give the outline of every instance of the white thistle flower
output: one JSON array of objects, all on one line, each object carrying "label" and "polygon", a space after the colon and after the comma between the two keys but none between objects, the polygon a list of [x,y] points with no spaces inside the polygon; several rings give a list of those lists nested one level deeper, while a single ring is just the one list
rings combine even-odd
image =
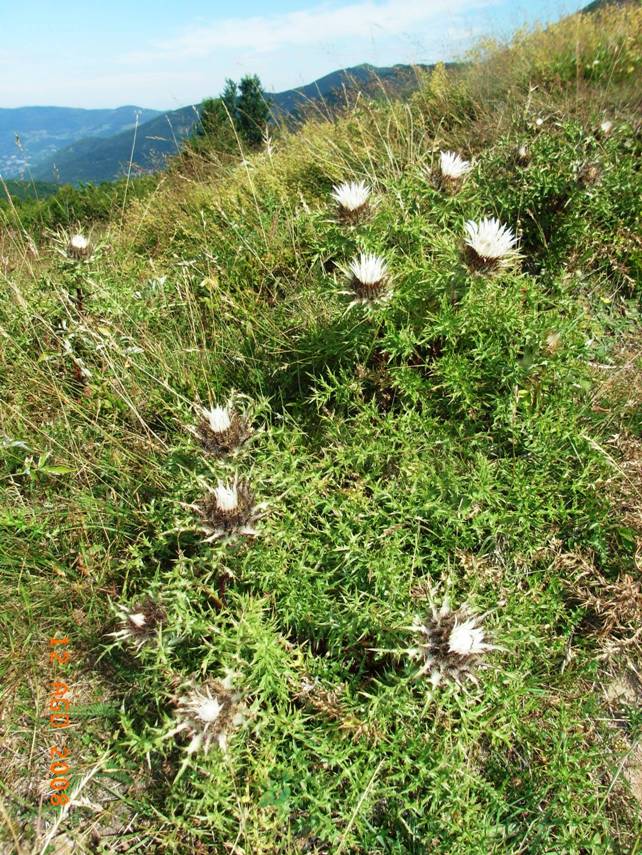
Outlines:
[{"label": "white thistle flower", "polygon": [[210,680],[199,686],[195,686],[179,699],[176,713],[177,725],[167,734],[166,738],[184,732],[192,738],[187,749],[188,756],[201,749],[207,753],[214,742],[222,751],[226,751],[231,732],[243,724],[246,718],[240,695],[232,690],[233,675],[229,674],[223,681]]},{"label": "white thistle flower", "polygon": [[254,525],[262,516],[267,507],[266,503],[255,504],[253,494],[247,482],[236,479],[230,484],[218,483],[216,487],[207,486],[207,493],[200,504],[187,505],[188,508],[198,513],[202,521],[202,531],[207,535],[206,542],[217,540],[227,542],[239,537],[254,537],[259,534]]},{"label": "white thistle flower", "polygon": [[208,410],[204,410],[203,415],[207,420],[210,428],[213,433],[218,434],[225,432],[230,428],[232,422],[228,407],[222,407],[218,406]]},{"label": "white thistle flower", "polygon": [[338,204],[342,217],[351,222],[357,221],[366,211],[371,193],[371,190],[364,181],[356,182],[345,182],[333,187],[332,196]]},{"label": "white thistle flower", "polygon": [[472,168],[472,164],[468,161],[463,159],[456,153],[449,151],[444,151],[440,153],[440,169],[442,178],[449,179],[455,182],[459,182],[469,173]]},{"label": "white thistle flower", "polygon": [[72,258],[79,260],[86,259],[91,255],[92,247],[89,239],[82,234],[78,233],[71,236],[67,246],[67,255]]},{"label": "white thistle flower", "polygon": [[371,306],[389,299],[391,294],[389,286],[390,280],[387,264],[383,258],[372,253],[362,253],[348,264],[347,274],[350,279],[350,291],[342,291],[354,298],[350,306],[362,304]]},{"label": "white thistle flower", "polygon": [[517,239],[511,228],[504,225],[496,218],[485,218],[480,221],[467,221],[464,227],[467,236],[465,242],[469,250],[469,261],[473,268],[490,270],[509,265],[517,256],[517,251],[514,249]]},{"label": "white thistle flower", "polygon": [[153,639],[166,618],[166,611],[149,596],[144,601],[133,607],[122,605],[117,607],[121,629],[110,634],[118,643],[123,641],[133,646],[137,652],[147,643]]},{"label": "white thistle flower", "polygon": [[225,513],[234,511],[238,509],[239,502],[238,489],[236,484],[228,487],[219,482],[218,486],[214,490],[214,494],[217,506],[220,511]]},{"label": "white thistle flower", "polygon": [[486,667],[482,657],[486,652],[498,648],[486,641],[485,630],[480,626],[483,616],[474,616],[466,605],[453,611],[446,600],[441,607],[431,606],[431,616],[426,620],[417,618],[409,629],[418,636],[418,644],[406,652],[410,657],[421,662],[417,677],[428,675],[433,686],[437,686],[445,679],[461,684],[466,678],[478,683],[474,670]]},{"label": "white thistle flower", "polygon": [[234,409],[233,402],[231,399],[225,406],[216,406],[210,409],[200,409],[201,421],[197,428],[189,428],[190,432],[197,437],[206,451],[219,456],[235,452],[242,446],[252,433],[250,426],[246,417]]}]

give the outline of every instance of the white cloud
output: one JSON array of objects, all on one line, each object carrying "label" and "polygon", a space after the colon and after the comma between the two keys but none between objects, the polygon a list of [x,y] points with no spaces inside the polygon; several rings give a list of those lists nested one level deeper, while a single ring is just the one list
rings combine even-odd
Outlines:
[{"label": "white cloud", "polygon": [[175,38],[157,43],[152,51],[138,52],[124,57],[128,61],[158,60],[160,54],[171,56],[172,60],[205,57],[219,50],[252,51],[258,53],[270,52],[289,47],[311,45],[347,39],[367,39],[374,35],[393,36],[413,31],[419,24],[424,26],[432,20],[443,26],[443,17],[493,5],[497,0],[384,0],[380,2],[363,0],[343,6],[324,4],[307,10],[269,16],[241,17],[222,19],[213,24],[193,26]]}]

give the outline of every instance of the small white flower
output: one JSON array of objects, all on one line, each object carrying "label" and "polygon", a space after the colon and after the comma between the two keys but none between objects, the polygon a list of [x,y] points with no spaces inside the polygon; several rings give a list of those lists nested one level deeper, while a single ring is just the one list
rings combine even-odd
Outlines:
[{"label": "small white flower", "polygon": [[252,431],[247,419],[243,414],[235,411],[232,397],[225,406],[215,406],[210,409],[198,408],[201,418],[201,422],[196,428],[188,427],[189,431],[197,437],[207,452],[220,456],[236,452],[250,436]]},{"label": "small white flower", "polygon": [[333,187],[332,196],[342,209],[348,212],[353,213],[359,211],[365,207],[370,197],[371,191],[364,181],[358,182],[345,182]]},{"label": "small white flower", "polygon": [[480,221],[467,221],[464,226],[467,237],[465,243],[474,252],[474,258],[481,266],[492,267],[502,266],[516,257],[515,246],[517,239],[511,228],[502,224],[495,218],[485,218]]},{"label": "small white flower", "polygon": [[212,542],[216,540],[227,542],[239,537],[254,537],[258,535],[255,524],[262,516],[267,507],[266,503],[255,504],[253,494],[248,483],[237,479],[230,484],[219,483],[215,488],[207,486],[207,493],[200,504],[191,504],[185,506],[199,514],[202,521],[202,531],[207,535],[206,542]]},{"label": "small white flower", "polygon": [[389,287],[390,279],[387,264],[383,258],[372,253],[363,253],[351,261],[345,271],[350,280],[350,290],[341,292],[354,298],[350,306],[362,304],[370,306],[389,299],[391,291]]},{"label": "small white flower", "polygon": [[427,676],[433,686],[437,686],[445,679],[461,684],[466,678],[478,682],[474,671],[486,667],[482,654],[498,648],[485,640],[485,633],[481,625],[482,617],[474,615],[465,604],[454,612],[446,599],[440,607],[433,604],[431,608],[431,615],[426,619],[417,618],[409,629],[417,636],[417,645],[405,651],[411,659],[420,661],[420,667],[416,677]]},{"label": "small white flower", "polygon": [[613,122],[609,120],[603,120],[600,125],[600,129],[601,133],[605,136],[609,135],[613,129]]},{"label": "small white flower", "polygon": [[442,176],[456,180],[460,180],[471,170],[472,166],[470,162],[463,159],[456,153],[450,151],[440,152],[440,168]]},{"label": "small white flower", "polygon": [[232,422],[230,412],[228,407],[215,406],[210,410],[204,409],[203,414],[207,421],[212,432],[219,434],[228,430],[231,426]]},{"label": "small white flower", "polygon": [[166,614],[164,609],[149,596],[142,602],[132,608],[125,605],[117,606],[121,629],[109,634],[118,642],[124,641],[133,646],[137,652],[157,635],[158,630],[166,619]]},{"label": "small white flower", "polygon": [[460,623],[456,623],[450,634],[448,641],[448,647],[450,652],[463,656],[471,655],[475,655],[483,652],[488,647],[484,643],[484,631],[481,627],[477,627],[474,619],[470,619]]},{"label": "small white flower", "polygon": [[544,125],[545,121],[543,118],[539,117],[535,120],[535,127],[540,128]]},{"label": "small white flower", "polygon": [[239,503],[238,490],[235,484],[228,487],[219,482],[214,492],[218,509],[224,512],[231,512],[237,509]]},{"label": "small white flower", "polygon": [[359,257],[352,260],[349,265],[349,268],[355,278],[363,285],[374,285],[382,281],[387,274],[387,265],[384,259],[371,253],[362,253]]},{"label": "small white flower", "polygon": [[91,255],[92,248],[89,239],[82,234],[78,233],[71,236],[67,246],[67,255],[75,259],[79,260],[87,258]]},{"label": "small white flower", "polygon": [[176,717],[178,724],[165,736],[170,737],[185,731],[191,738],[187,750],[188,756],[201,749],[208,753],[214,741],[223,752],[227,749],[228,738],[231,732],[243,724],[246,718],[240,696],[232,691],[232,675],[228,674],[223,681],[211,680],[199,686],[194,687],[185,695],[179,699]]}]

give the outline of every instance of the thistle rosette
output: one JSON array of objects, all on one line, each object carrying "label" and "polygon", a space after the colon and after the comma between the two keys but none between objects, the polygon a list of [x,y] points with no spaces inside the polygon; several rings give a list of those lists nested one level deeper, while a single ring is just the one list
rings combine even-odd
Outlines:
[{"label": "thistle rosette", "polygon": [[432,606],[430,616],[426,619],[416,618],[410,629],[416,636],[416,645],[407,651],[410,658],[421,663],[415,676],[420,677],[427,676],[434,688],[445,680],[461,685],[467,679],[479,683],[475,671],[488,667],[483,655],[497,647],[486,640],[485,632],[482,626],[483,616],[476,616],[466,604],[453,611],[446,599],[441,607]]},{"label": "thistle rosette", "polygon": [[219,481],[216,487],[207,486],[207,492],[200,503],[186,506],[198,513],[201,520],[201,529],[206,536],[205,542],[210,543],[219,539],[223,543],[242,538],[251,538],[259,535],[255,525],[263,515],[267,507],[267,503],[256,503],[252,489],[247,481],[236,478],[228,484]]},{"label": "thistle rosette", "polygon": [[207,754],[215,744],[223,752],[227,751],[229,737],[237,729],[246,721],[245,708],[239,693],[233,690],[234,674],[229,674],[221,681],[211,679],[197,685],[193,683],[183,696],[179,696],[175,716],[177,724],[165,737],[169,738],[183,732],[191,738],[186,750],[188,755],[201,751]]},{"label": "thistle rosette", "polygon": [[215,406],[209,409],[205,408],[200,409],[201,419],[197,427],[190,430],[197,438],[206,452],[219,457],[232,454],[239,450],[251,435],[252,431],[247,418],[235,409],[231,400],[225,406]]},{"label": "thistle rosette", "polygon": [[134,648],[137,654],[146,645],[156,639],[159,631],[167,616],[164,608],[151,597],[147,597],[145,600],[131,607],[122,604],[117,607],[119,617],[120,629],[109,634],[118,642],[123,642]]}]

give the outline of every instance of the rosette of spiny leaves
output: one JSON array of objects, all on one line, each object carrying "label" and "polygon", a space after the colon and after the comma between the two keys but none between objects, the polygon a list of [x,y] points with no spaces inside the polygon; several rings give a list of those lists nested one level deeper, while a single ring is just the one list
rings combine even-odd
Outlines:
[{"label": "rosette of spiny leaves", "polygon": [[264,514],[267,508],[267,502],[256,502],[253,490],[248,480],[236,477],[231,481],[225,482],[219,481],[215,488],[205,483],[205,493],[200,502],[186,505],[199,516],[201,523],[201,531],[206,535],[205,542],[209,543],[218,540],[224,543],[241,538],[252,538],[258,535],[256,524]]},{"label": "rosette of spiny leaves", "polygon": [[223,753],[227,750],[229,738],[235,730],[242,726],[246,720],[246,707],[242,699],[242,695],[233,688],[235,674],[229,671],[223,680],[210,679],[200,682],[192,681],[176,701],[175,726],[166,735],[165,739],[183,733],[191,739],[186,749],[188,756],[199,751],[208,753],[215,744]]},{"label": "rosette of spiny leaves", "polygon": [[416,677],[427,676],[433,686],[449,681],[461,685],[466,679],[478,683],[476,672],[486,667],[485,654],[497,647],[487,641],[485,630],[482,625],[484,616],[477,616],[466,603],[454,611],[446,598],[440,607],[432,604],[430,615],[425,618],[417,617],[409,629],[415,636],[415,645],[407,651],[408,657],[420,664]]},{"label": "rosette of spiny leaves", "polygon": [[132,606],[121,604],[116,607],[119,619],[120,629],[109,634],[118,642],[122,642],[132,647],[138,653],[146,645],[154,641],[167,617],[167,613],[161,604],[151,596],[147,596],[141,601]]}]

